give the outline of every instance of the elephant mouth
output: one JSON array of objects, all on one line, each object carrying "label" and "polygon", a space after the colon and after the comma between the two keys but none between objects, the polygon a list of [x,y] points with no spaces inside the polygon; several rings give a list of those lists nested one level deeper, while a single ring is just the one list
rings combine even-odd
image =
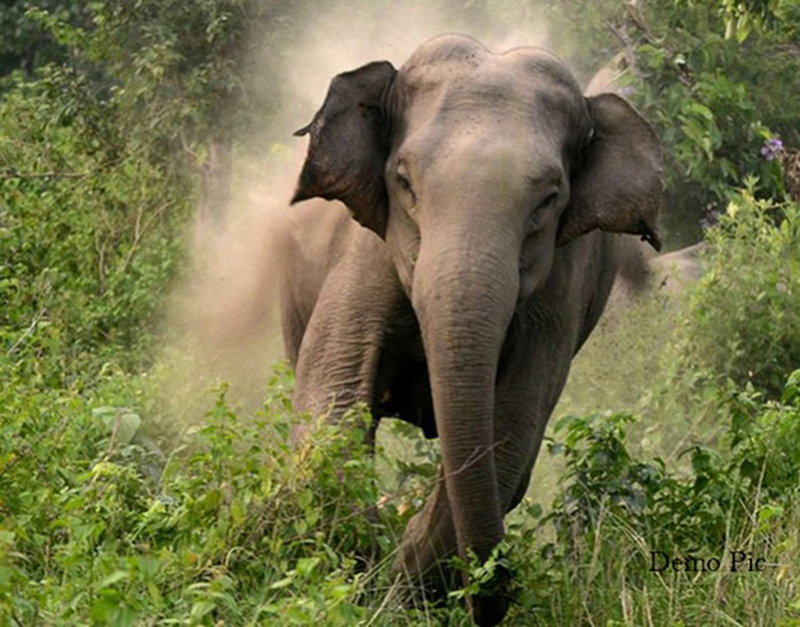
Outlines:
[{"label": "elephant mouth", "polygon": [[382,393],[376,411],[378,418],[397,418],[421,428],[426,439],[433,439],[439,436],[434,416],[430,382],[427,364],[423,356],[417,359],[413,359],[397,370]]}]

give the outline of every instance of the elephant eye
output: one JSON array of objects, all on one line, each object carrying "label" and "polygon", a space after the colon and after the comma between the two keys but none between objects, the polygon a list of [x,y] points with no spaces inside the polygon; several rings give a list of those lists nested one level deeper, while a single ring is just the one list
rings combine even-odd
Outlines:
[{"label": "elephant eye", "polygon": [[397,183],[399,187],[404,193],[406,197],[403,204],[405,204],[408,211],[413,212],[416,204],[416,196],[410,181],[406,173],[405,168],[401,165],[398,169],[396,176],[397,176]]},{"label": "elephant eye", "polygon": [[398,173],[397,178],[399,186],[405,191],[413,193],[412,187],[410,182],[407,177],[400,173]]},{"label": "elephant eye", "polygon": [[558,198],[558,192],[553,192],[543,199],[538,206],[537,209],[541,210],[549,208],[553,206]]}]

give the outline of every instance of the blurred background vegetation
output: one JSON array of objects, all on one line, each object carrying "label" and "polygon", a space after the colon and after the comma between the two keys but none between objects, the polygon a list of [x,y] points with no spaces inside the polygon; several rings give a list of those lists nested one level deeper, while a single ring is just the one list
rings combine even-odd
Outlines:
[{"label": "blurred background vegetation", "polygon": [[[166,417],[157,361],[167,294],[188,270],[189,226],[198,214],[209,224],[224,224],[243,169],[288,157],[284,143],[291,129],[278,117],[292,94],[284,81],[296,42],[324,13],[320,2],[235,0],[95,2],[4,0],[0,13],[0,625],[65,624],[309,624],[433,624],[465,620],[459,604],[405,610],[384,561],[365,566],[359,556],[381,548],[389,561],[398,535],[436,477],[436,450],[401,425],[394,430],[410,455],[379,457],[379,476],[354,433],[321,431],[316,449],[296,451],[282,444],[291,422],[291,374],[280,370],[267,386],[263,409],[246,420],[226,402],[224,388],[207,401],[203,426],[175,435],[147,429]],[[646,298],[586,350],[559,409],[553,442],[553,503],[531,503],[511,518],[508,551],[520,585],[512,624],[792,624],[800,619],[800,513],[797,499],[800,482],[800,380],[791,372],[800,366],[800,44],[800,3],[796,0],[439,0],[429,4],[462,30],[502,41],[505,29],[547,26],[549,46],[566,59],[585,85],[602,67],[656,127],[664,146],[667,200],[663,220],[669,250],[704,240],[703,279],[677,301],[660,293]],[[769,557],[770,569],[750,577],[647,574],[650,549],[714,556],[741,549]],[[353,24],[344,41],[368,20],[400,20],[417,9],[416,2],[375,2],[324,7]],[[362,514],[380,497],[381,523]]]}]

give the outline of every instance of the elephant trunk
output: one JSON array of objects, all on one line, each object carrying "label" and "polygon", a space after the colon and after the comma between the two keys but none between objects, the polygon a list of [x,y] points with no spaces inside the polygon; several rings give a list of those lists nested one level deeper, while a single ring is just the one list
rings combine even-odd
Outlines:
[{"label": "elephant trunk", "polygon": [[[445,483],[456,532],[459,554],[464,558],[470,548],[481,561],[487,559],[492,549],[503,537],[503,511],[499,496],[493,448],[494,395],[499,355],[516,303],[519,286],[518,260],[512,253],[516,243],[483,232],[476,234],[461,233],[446,240],[458,243],[447,247],[434,238],[429,246],[423,242],[415,273],[413,292],[414,307],[420,322],[430,375],[436,422],[441,442]],[[487,252],[487,241],[493,241],[492,249]]]}]

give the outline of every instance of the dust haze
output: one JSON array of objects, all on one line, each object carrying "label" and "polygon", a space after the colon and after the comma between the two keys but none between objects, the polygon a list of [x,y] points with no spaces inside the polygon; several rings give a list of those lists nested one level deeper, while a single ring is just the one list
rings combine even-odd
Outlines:
[{"label": "dust haze", "polygon": [[[253,151],[234,147],[232,200],[222,219],[212,220],[200,211],[190,229],[190,258],[184,277],[171,296],[160,367],[168,415],[184,423],[199,421],[210,406],[210,390],[223,381],[229,385],[228,399],[238,408],[259,409],[273,365],[284,357],[278,315],[278,295],[281,261],[274,241],[293,219],[289,203],[305,153],[308,138],[294,138],[291,132],[306,125],[322,103],[333,75],[385,58],[399,68],[419,45],[438,34],[459,32],[473,36],[496,52],[520,45],[536,45],[560,52],[559,35],[551,37],[543,12],[511,2],[492,5],[491,15],[478,3],[456,13],[440,4],[404,3],[390,7],[363,3],[325,3],[325,8],[297,16],[302,36],[277,51],[266,42],[251,63],[270,65],[269,84],[251,85],[252,90],[274,93],[280,106],[264,125],[253,127],[250,143],[261,145],[256,157]],[[344,211],[339,203],[329,203],[329,211]],[[610,59],[598,58],[598,69]],[[277,74],[274,69],[276,59],[280,59]]]},{"label": "dust haze", "polygon": [[[281,51],[277,85],[274,72],[270,72],[270,85],[250,85],[255,90],[273,90],[280,103],[277,115],[269,118],[269,124],[251,130],[263,145],[257,158],[234,147],[232,200],[222,219],[213,219],[199,211],[188,233],[190,253],[187,270],[170,297],[160,367],[170,414],[194,422],[209,406],[209,391],[224,380],[229,386],[228,398],[237,406],[252,409],[259,406],[273,365],[284,357],[277,309],[281,262],[274,242],[291,221],[290,200],[306,150],[307,138],[294,138],[291,132],[307,124],[322,103],[331,79],[340,72],[351,70],[371,61],[385,59],[399,67],[421,43],[439,34],[459,32],[472,35],[497,52],[518,45],[549,46],[544,17],[529,9],[511,6],[500,19],[496,8],[492,20],[479,8],[454,12],[436,4],[409,3],[405,6],[376,6],[366,1],[359,3],[326,3],[324,8],[296,17],[302,21],[302,36]],[[266,43],[252,62],[274,63],[277,52]],[[338,203],[330,203],[330,211],[344,211]]]}]

